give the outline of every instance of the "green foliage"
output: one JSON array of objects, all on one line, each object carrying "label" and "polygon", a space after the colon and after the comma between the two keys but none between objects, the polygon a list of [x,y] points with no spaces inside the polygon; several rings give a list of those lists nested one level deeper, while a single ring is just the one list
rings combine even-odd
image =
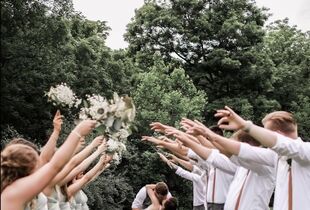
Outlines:
[{"label": "green foliage", "polygon": [[286,19],[281,21],[277,21],[269,26],[269,30],[267,35],[265,38],[265,46],[264,51],[272,60],[274,67],[272,70],[272,84],[273,88],[265,95],[276,100],[280,105],[279,110],[284,110],[292,112],[295,114],[298,120],[300,135],[309,138],[309,111],[310,83],[310,36],[309,32],[303,33],[294,26],[292,27],[288,25],[288,20]]},{"label": "green foliage", "polygon": [[201,119],[202,110],[206,103],[206,96],[202,91],[198,91],[183,69],[174,69],[169,75],[168,68],[162,62],[158,62],[156,65],[150,68],[149,72],[139,74],[139,82],[136,89],[132,94],[137,107],[137,125],[139,129],[139,133],[147,134],[150,130],[145,126],[155,121],[159,121],[166,124],[177,126],[182,117],[194,118]]},{"label": "green foliage", "polygon": [[137,88],[131,93],[135,102],[137,110],[136,124],[138,131],[133,134],[134,138],[130,141],[129,158],[125,161],[128,161],[127,167],[129,167],[127,176],[130,177],[130,181],[134,187],[134,192],[138,192],[139,188],[148,183],[155,183],[159,181],[164,181],[168,183],[170,189],[179,200],[180,205],[187,209],[191,208],[192,202],[191,197],[187,195],[191,194],[191,183],[185,181],[173,174],[167,166],[160,161],[156,152],[156,148],[139,140],[142,135],[152,135],[149,125],[151,122],[158,121],[170,125],[177,126],[182,117],[194,118],[202,120],[202,112],[207,101],[206,94],[196,88],[183,69],[179,68],[172,69],[170,74],[170,67],[165,65],[161,60],[156,60],[155,65],[147,69],[145,73],[140,73],[137,80]]}]

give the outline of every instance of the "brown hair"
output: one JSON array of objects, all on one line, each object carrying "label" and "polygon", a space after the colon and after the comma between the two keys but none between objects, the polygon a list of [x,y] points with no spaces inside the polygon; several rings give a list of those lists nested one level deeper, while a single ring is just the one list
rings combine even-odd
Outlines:
[{"label": "brown hair", "polygon": [[164,210],[176,210],[177,208],[177,200],[173,197],[171,197],[167,199],[164,204]]},{"label": "brown hair", "polygon": [[166,196],[168,193],[168,186],[163,182],[158,182],[155,187],[155,192],[160,195],[162,196]]},{"label": "brown hair", "polygon": [[38,155],[36,151],[32,148],[26,145],[20,144],[14,144],[7,146],[1,153],[1,192],[9,185],[18,179],[29,175],[33,172],[36,167],[38,159]]},{"label": "brown hair", "polygon": [[284,111],[277,111],[270,113],[265,116],[262,121],[262,122],[264,126],[266,122],[271,122],[269,129],[275,131],[280,131],[286,134],[289,134],[295,132],[297,129],[297,124],[296,120],[292,114],[288,112]]},{"label": "brown hair", "polygon": [[241,142],[247,143],[253,146],[260,146],[261,144],[254,138],[250,135],[244,131],[240,130],[239,130],[234,133],[232,133],[234,134],[230,137],[237,140]]},{"label": "brown hair", "polygon": [[32,148],[39,153],[40,153],[39,148],[33,143],[23,138],[13,138],[6,146],[6,147],[13,144],[21,144],[26,145]]}]

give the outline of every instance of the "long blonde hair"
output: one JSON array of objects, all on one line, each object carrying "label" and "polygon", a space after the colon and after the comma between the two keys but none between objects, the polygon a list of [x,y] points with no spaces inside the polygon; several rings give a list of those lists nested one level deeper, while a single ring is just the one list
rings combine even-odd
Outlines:
[{"label": "long blonde hair", "polygon": [[1,194],[5,188],[18,179],[29,175],[33,172],[37,165],[38,159],[38,155],[36,151],[32,148],[26,145],[20,144],[14,144],[6,147],[1,153]]}]

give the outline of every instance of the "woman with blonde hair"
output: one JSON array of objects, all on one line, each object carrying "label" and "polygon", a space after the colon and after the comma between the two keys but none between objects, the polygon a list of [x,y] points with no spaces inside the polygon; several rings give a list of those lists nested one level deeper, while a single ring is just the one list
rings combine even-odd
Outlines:
[{"label": "woman with blonde hair", "polygon": [[79,142],[81,136],[87,135],[96,125],[96,121],[92,120],[84,120],[79,125],[74,128],[63,145],[59,148],[50,161],[38,170],[39,162],[39,155],[34,149],[26,145],[16,144],[7,146],[1,153],[1,210],[20,210],[28,208],[29,202],[45,188],[48,184],[69,160],[74,152]]}]

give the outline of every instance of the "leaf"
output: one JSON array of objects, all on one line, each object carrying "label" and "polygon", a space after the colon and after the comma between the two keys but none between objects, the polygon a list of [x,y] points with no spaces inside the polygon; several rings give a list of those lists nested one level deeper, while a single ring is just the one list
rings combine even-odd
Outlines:
[{"label": "leaf", "polygon": [[103,124],[101,124],[101,125],[95,128],[95,131],[101,134],[104,134],[106,130],[106,126]]},{"label": "leaf", "polygon": [[119,118],[117,118],[116,120],[115,118],[112,128],[116,131],[120,130],[120,129],[122,125],[122,120]]}]

